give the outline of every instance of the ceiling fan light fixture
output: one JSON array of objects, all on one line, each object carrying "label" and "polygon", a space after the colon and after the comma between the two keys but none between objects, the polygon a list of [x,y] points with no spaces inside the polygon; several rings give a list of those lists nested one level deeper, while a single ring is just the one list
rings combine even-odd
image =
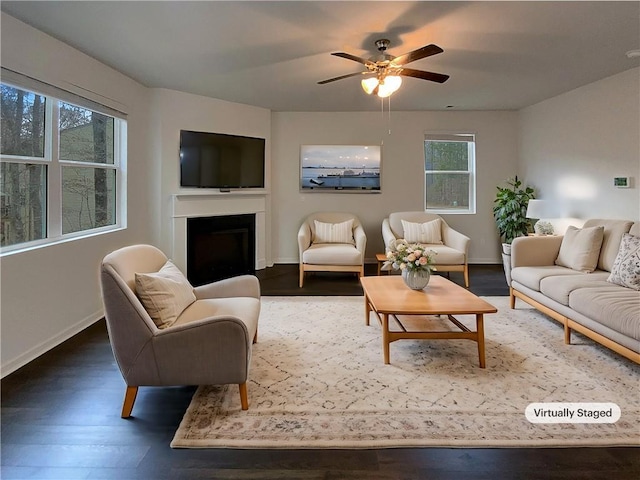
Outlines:
[{"label": "ceiling fan light fixture", "polygon": [[376,88],[377,86],[378,88],[379,83],[378,79],[375,77],[371,77],[362,80],[361,83],[363,90],[368,94],[372,94]]},{"label": "ceiling fan light fixture", "polygon": [[388,97],[396,91],[398,90],[402,83],[402,79],[400,76],[392,75],[387,76],[380,82],[377,95],[382,98]]}]

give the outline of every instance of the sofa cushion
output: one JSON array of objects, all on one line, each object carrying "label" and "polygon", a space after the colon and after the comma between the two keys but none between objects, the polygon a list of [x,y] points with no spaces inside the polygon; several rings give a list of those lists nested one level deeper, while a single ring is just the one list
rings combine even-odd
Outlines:
[{"label": "sofa cushion", "polygon": [[609,286],[615,288],[613,284],[606,282],[609,272],[596,271],[591,274],[561,275],[549,276],[541,279],[540,284],[540,292],[557,302],[568,306],[570,293],[579,288],[600,286],[598,287],[605,287]]},{"label": "sofa cushion", "polygon": [[312,244],[308,249],[303,252],[302,257],[302,262],[306,264],[325,265],[361,265],[363,262],[362,254],[354,246],[346,244]]},{"label": "sofa cushion", "polygon": [[640,290],[640,237],[625,233],[622,238],[619,250],[607,281],[636,290]]},{"label": "sofa cushion", "polygon": [[610,271],[616,258],[623,233],[628,233],[632,226],[633,222],[625,220],[613,219],[590,219],[585,222],[584,227],[604,226],[603,240],[598,260],[597,268],[601,270]]},{"label": "sofa cushion", "polygon": [[338,223],[327,223],[314,220],[314,224],[315,234],[313,239],[313,243],[354,243],[353,234],[353,220],[351,219],[346,221]]},{"label": "sofa cushion", "polygon": [[538,267],[524,266],[511,269],[511,276],[513,280],[535,291],[540,291],[540,283],[544,278],[552,276],[559,276],[563,275],[572,276],[583,276],[585,275],[569,268],[558,266],[542,266]]},{"label": "sofa cushion", "polygon": [[433,263],[435,266],[439,265],[463,265],[465,262],[465,253],[444,245],[428,244],[424,246],[426,250],[431,250],[436,253],[433,257]]},{"label": "sofa cushion", "polygon": [[441,229],[441,220],[437,219],[422,223],[416,223],[407,221],[403,219],[401,221],[403,227],[404,237],[405,240],[410,243],[433,244],[442,244]]},{"label": "sofa cushion", "polygon": [[165,328],[173,324],[179,315],[190,305],[197,300],[192,286],[183,274],[171,261],[167,260],[165,264],[157,273],[135,273],[136,293],[148,313],[158,328]]},{"label": "sofa cushion", "polygon": [[578,271],[586,273],[594,271],[597,265],[603,238],[604,230],[604,226],[597,226],[579,229],[573,226],[569,226],[563,238],[558,255],[555,261],[556,265],[563,266]]},{"label": "sofa cushion", "polygon": [[577,289],[570,294],[569,305],[572,309],[622,334],[640,341],[640,291],[633,290],[628,288],[616,286],[615,288],[606,288],[598,287]]}]

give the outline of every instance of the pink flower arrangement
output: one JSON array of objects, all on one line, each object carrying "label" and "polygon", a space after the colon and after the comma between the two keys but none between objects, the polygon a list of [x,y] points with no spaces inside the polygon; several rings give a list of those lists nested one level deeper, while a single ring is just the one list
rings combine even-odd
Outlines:
[{"label": "pink flower arrangement", "polygon": [[385,266],[389,265],[393,268],[402,270],[406,269],[411,270],[427,270],[432,271],[436,270],[432,265],[433,259],[436,254],[433,250],[426,250],[423,245],[415,243],[407,243],[406,241],[400,240],[395,243],[386,253],[387,260]]}]

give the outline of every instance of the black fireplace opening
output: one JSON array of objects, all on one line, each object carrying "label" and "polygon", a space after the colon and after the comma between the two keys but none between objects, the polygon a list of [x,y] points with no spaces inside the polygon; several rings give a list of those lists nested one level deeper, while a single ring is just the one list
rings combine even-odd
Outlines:
[{"label": "black fireplace opening", "polygon": [[187,218],[187,277],[193,286],[197,286],[223,279],[245,274],[255,274],[255,214]]}]

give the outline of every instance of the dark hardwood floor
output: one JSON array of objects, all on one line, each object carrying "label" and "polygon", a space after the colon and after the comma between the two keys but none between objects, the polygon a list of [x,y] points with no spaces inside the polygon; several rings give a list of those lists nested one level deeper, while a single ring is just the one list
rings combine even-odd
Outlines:
[{"label": "dark hardwood floor", "polygon": [[[169,444],[196,387],[141,388],[131,418],[125,421],[119,417],[124,391],[124,384],[113,359],[104,322],[99,321],[76,336],[5,378],[1,382],[2,465],[0,475],[3,480],[14,479],[118,479],[364,479],[379,480],[402,479],[614,479],[640,479],[640,456],[636,448],[511,448],[497,449],[429,448],[362,450],[300,450],[170,449]],[[258,272],[264,295],[360,295],[357,277],[346,275],[318,274],[309,276],[303,289],[298,289],[297,265],[280,265]],[[473,266],[471,270],[471,290],[480,295],[507,295],[501,266]],[[462,283],[461,274],[451,274],[451,280]]]}]

